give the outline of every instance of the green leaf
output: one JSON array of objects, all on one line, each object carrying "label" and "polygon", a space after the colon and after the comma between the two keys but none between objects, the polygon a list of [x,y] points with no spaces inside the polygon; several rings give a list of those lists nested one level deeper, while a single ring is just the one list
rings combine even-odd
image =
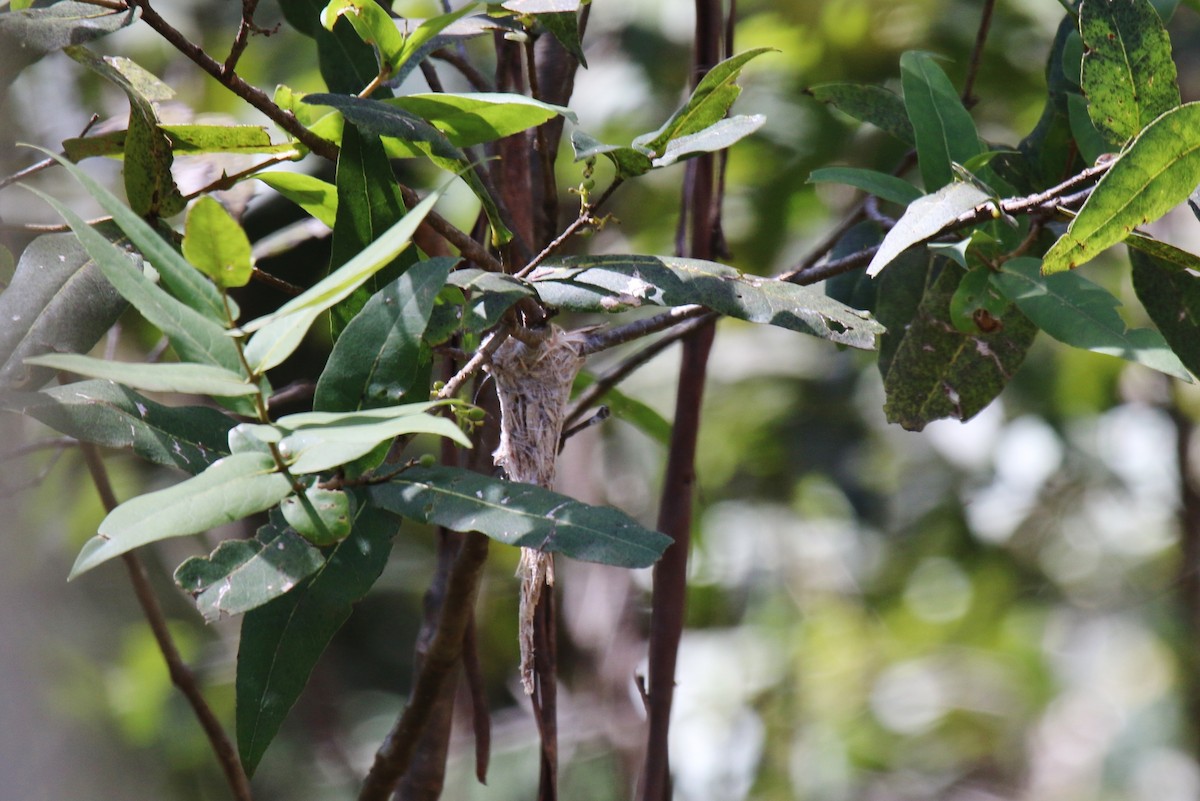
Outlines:
[{"label": "green leaf", "polygon": [[[671,424],[658,412],[648,405],[613,388],[606,391],[603,397],[603,405],[607,407],[614,417],[629,423],[657,442],[669,447],[671,434]],[[585,370],[577,375],[573,388],[577,391],[592,385],[596,378]]]},{"label": "green leaf", "polygon": [[174,392],[209,395],[216,397],[229,397],[254,394],[259,390],[240,375],[220,367],[198,364],[121,362],[95,358],[79,354],[45,354],[26,359],[27,363],[75,373],[85,376],[115,381],[136,389],[161,392]]},{"label": "green leaf", "polygon": [[223,616],[239,615],[261,606],[289,591],[324,565],[324,559],[319,551],[277,519],[261,527],[254,538],[225,540],[208,557],[191,557],[178,566],[173,579],[181,589],[194,597],[198,609],[208,623],[216,622]]},{"label": "green leaf", "polygon": [[1088,99],[1088,111],[1097,128],[1113,147],[1119,148],[1143,130],[1152,120],[1181,104],[1169,37],[1158,14],[1148,0],[1085,0],[1079,7],[1079,28],[1086,50],[1082,63],[1082,88]]},{"label": "green leaf", "polygon": [[446,402],[427,402],[348,412],[312,412],[286,416],[275,422],[278,428],[289,432],[278,442],[278,450],[294,474],[316,473],[349,463],[370,452],[377,445],[404,434],[427,433],[448,438],[469,449],[471,442],[453,420],[427,413],[432,409],[446,405]]},{"label": "green leaf", "polygon": [[588,65],[583,50],[579,22],[579,3],[566,2],[561,4],[573,6],[570,10],[558,12],[544,12],[538,15],[538,20],[541,24],[563,47],[570,54],[586,69]]},{"label": "green leaf", "polygon": [[[273,143],[266,128],[251,125],[159,124],[159,128],[169,141],[175,155],[194,155],[210,153],[258,154],[282,155],[290,153],[300,154],[297,145],[292,142]],[[75,162],[92,157],[110,157],[123,156],[126,144],[127,131],[113,131],[96,135],[64,140],[63,149],[68,159]]]},{"label": "green leaf", "polygon": [[324,566],[312,578],[281,597],[246,614],[242,624],[238,658],[236,686],[236,727],[239,755],[248,774],[253,774],[291,707],[299,697],[321,653],[352,612],[352,606],[364,596],[378,578],[387,562],[398,520],[374,506],[360,501],[351,535],[336,547]]},{"label": "green leaf", "polygon": [[[242,330],[247,333],[258,331],[271,324],[287,322],[286,318],[294,318],[306,329],[318,314],[346,298],[374,274],[391,262],[393,258],[410,244],[412,235],[440,197],[442,189],[431,193],[398,222],[344,265],[298,296],[292,299],[275,312],[250,322]],[[248,347],[254,347],[257,335],[250,340]]]},{"label": "green leaf", "polygon": [[1133,287],[1144,308],[1182,364],[1194,375],[1200,375],[1200,281],[1194,271],[1200,268],[1200,257],[1177,251],[1187,257],[1182,263],[1131,249]]},{"label": "green leaf", "polygon": [[1186,369],[1159,333],[1150,329],[1128,329],[1116,309],[1121,303],[1106,290],[1076,273],[1060,273],[1043,276],[1039,260],[1024,257],[1006,261],[992,279],[1003,293],[1017,304],[1024,314],[1049,335],[1071,346],[1121,358],[1138,363],[1188,382],[1192,380]]},{"label": "green leaf", "polygon": [[872,124],[902,142],[911,146],[915,144],[915,135],[902,98],[881,86],[838,82],[815,85],[805,91],[820,102],[831,105],[854,119]]},{"label": "green leaf", "polygon": [[[325,30],[320,23],[321,13],[329,0],[288,0],[279,6],[288,23],[304,34],[315,39],[320,71],[329,91],[337,93],[357,93],[369,84],[378,74],[378,64],[374,49],[362,41],[350,23],[336,24],[332,32]],[[391,94],[387,87],[380,87],[376,92],[376,96]]]},{"label": "green leaf", "polygon": [[479,4],[472,2],[455,11],[426,19],[413,31],[405,39],[402,48],[397,58],[396,69],[400,68],[413,58],[440,33],[456,21],[475,10]]},{"label": "green leaf", "polygon": [[293,529],[309,542],[322,547],[334,544],[346,538],[352,529],[352,511],[351,496],[344,491],[325,489],[318,486],[308,487],[303,496],[293,495],[285,499],[280,507],[283,517]]},{"label": "green leaf", "polygon": [[[112,286],[150,322],[163,332],[181,359],[221,367],[235,372],[241,369],[235,345],[227,335],[225,328],[168,294],[143,273],[131,260],[128,254],[118,248],[66,206],[52,197],[30,188],[62,216]],[[92,343],[88,343],[81,351],[90,349]],[[90,306],[91,299],[80,307]]]},{"label": "green leaf", "polygon": [[635,177],[644,174],[653,168],[650,157],[640,150],[632,147],[605,144],[579,129],[574,129],[571,134],[571,142],[575,155],[576,162],[602,155],[609,159],[617,170],[618,177],[623,178]]},{"label": "green leaf", "polygon": [[58,155],[42,148],[35,148],[61,164],[107,212],[140,252],[157,270],[163,282],[177,298],[209,318],[222,324],[227,320],[228,311],[216,287],[192,266],[144,220],[81,169]]},{"label": "green leaf", "polygon": [[23,361],[31,356],[60,349],[84,351],[91,349],[117,319],[126,307],[126,302],[109,283],[72,233],[41,236],[31,242],[21,255],[10,283],[0,295],[0,386],[18,389],[37,389],[55,376],[51,369],[32,369]]},{"label": "green leaf", "polygon": [[453,145],[439,130],[419,117],[380,100],[365,99],[347,95],[311,94],[304,97],[304,102],[334,107],[350,122],[359,127],[363,132],[385,137],[391,137],[410,144],[437,166],[460,176],[471,189],[482,204],[498,244],[503,244],[511,238],[511,234],[501,221],[498,208],[464,153]]},{"label": "green leaf", "polygon": [[567,108],[546,103],[522,95],[509,93],[439,93],[408,95],[384,101],[389,105],[402,109],[425,120],[444,133],[450,142],[457,147],[465,147],[491,142],[540,125],[557,116],[562,116],[573,122],[577,121],[576,115]]},{"label": "green leaf", "polygon": [[404,40],[392,19],[375,0],[331,0],[321,13],[321,23],[326,30],[332,32],[338,19],[344,19],[350,23],[355,31],[364,42],[374,47],[379,61],[381,74],[388,75],[397,68],[396,62],[404,45]]},{"label": "green leaf", "polygon": [[448,283],[470,293],[463,321],[468,331],[481,332],[497,324],[505,312],[521,298],[536,295],[535,290],[526,282],[512,276],[471,268],[451,272]]},{"label": "green leaf", "polygon": [[84,544],[68,578],[74,578],[104,562],[140,546],[164,539],[197,533],[269,509],[290,493],[292,488],[286,477],[277,471],[274,460],[268,455],[251,453],[230,455],[214,463],[202,473],[169,488],[136,497],[118,506],[101,523],[97,535]]},{"label": "green leaf", "polygon": [[1038,329],[1016,309],[1010,306],[999,318],[1002,326],[989,333],[979,332],[964,335],[951,324],[949,307],[965,272],[955,265],[943,262],[932,284],[925,287],[915,312],[906,327],[897,332],[898,340],[886,363],[881,362],[886,396],[885,410],[888,420],[910,430],[920,430],[929,422],[940,418],[969,419],[984,408],[1000,393],[1022,362]]},{"label": "green leaf", "polygon": [[858,348],[874,349],[876,336],[884,329],[866,313],[843,305],[824,295],[820,290],[771,279],[747,275],[725,265],[694,259],[634,255],[620,256],[570,257],[548,260],[528,277],[545,303],[574,311],[616,312],[648,305],[675,307],[695,303],[722,314],[757,323],[772,324]]},{"label": "green leaf", "polygon": [[661,156],[652,160],[653,167],[665,167],[690,157],[704,153],[716,152],[727,148],[759,129],[767,121],[764,115],[737,115],[721,120],[695,133],[674,138],[668,142]]},{"label": "green leaf", "polygon": [[107,381],[84,381],[44,389],[37,393],[0,394],[0,406],[35,418],[63,434],[110,448],[129,448],[142,458],[157,464],[177,467],[193,474],[199,473],[216,460],[228,454],[227,433],[234,421],[217,410],[203,407],[168,407],[150,400],[127,388]]},{"label": "green leaf", "polygon": [[302,173],[281,172],[270,171],[255,174],[254,178],[258,179],[300,207],[330,228],[334,228],[338,206],[337,190],[334,185],[310,175]]},{"label": "green leaf", "polygon": [[935,64],[932,54],[910,50],[902,55],[900,63],[905,107],[913,126],[919,164],[927,193],[932,193],[953,181],[952,163],[964,164],[982,151],[974,122],[945,73]]},{"label": "green leaf", "polygon": [[746,63],[758,56],[768,52],[774,52],[774,48],[756,48],[731,57],[712,67],[701,80],[686,103],[671,116],[658,130],[635,138],[633,146],[654,157],[665,156],[667,144],[672,140],[698,133],[722,119],[741,91],[735,82]]},{"label": "green leaf", "polygon": [[159,216],[166,217],[178,213],[187,204],[175,183],[171,170],[173,155],[170,141],[158,125],[158,118],[151,101],[168,99],[171,91],[154,77],[126,59],[112,59],[101,57],[82,47],[69,47],[64,51],[74,59],[121,88],[129,98],[130,110],[124,153],[124,183],[129,205],[134,212],[143,217]]},{"label": "green leaf", "polygon": [[352,411],[394,405],[413,386],[421,356],[421,339],[429,320],[436,297],[457,259],[440,258],[419,262],[371,298],[342,332],[317,383],[313,405],[317,411]]},{"label": "green leaf", "polygon": [[671,542],[664,534],[644,528],[623,513],[610,507],[590,506],[538,486],[499,480],[455,468],[441,467],[426,468],[414,467],[401,473],[386,484],[370,486],[367,494],[381,507],[410,518],[460,531],[477,531],[506,544],[560,553],[577,559],[625,567],[645,567],[654,563]]},{"label": "green leaf", "polygon": [[1080,155],[1087,164],[1094,164],[1101,155],[1109,153],[1112,149],[1107,141],[1094,124],[1089,113],[1087,100],[1080,94],[1073,92],[1067,94],[1068,117],[1070,130]]},{"label": "green leaf", "polygon": [[954,182],[930,194],[913,201],[895,225],[889,230],[875,255],[865,271],[867,275],[874,276],[906,250],[935,236],[961,215],[988,201],[989,196],[970,183]]},{"label": "green leaf", "polygon": [[[334,270],[350,260],[402,218],[406,210],[387,155],[378,137],[361,133],[352,125],[344,129],[337,167],[337,214],[333,228],[330,263],[330,270]],[[373,295],[409,268],[419,257],[414,249],[407,249],[332,309],[331,328],[335,338],[339,337],[345,326]]]},{"label": "green leaf", "polygon": [[1099,182],[1065,233],[1044,256],[1043,270],[1048,274],[1074,268],[1088,261],[1110,246],[1124,240],[1137,226],[1159,218],[1175,206],[1185,201],[1200,183],[1200,103],[1189,103],[1167,112],[1150,124],[1117,159]]},{"label": "green leaf", "polygon": [[830,167],[814,170],[810,175],[808,183],[832,182],[846,184],[863,190],[884,200],[906,206],[923,196],[921,191],[910,183],[898,177],[874,170],[844,167]]},{"label": "green leaf", "polygon": [[224,208],[220,203],[210,196],[203,196],[196,201],[188,212],[182,247],[183,255],[198,269],[213,280],[220,288],[230,288],[243,286],[249,282],[253,269],[253,262],[250,242],[243,229]]},{"label": "green leaf", "polygon": [[47,54],[74,45],[80,45],[132,24],[137,18],[136,9],[120,10],[109,9],[85,2],[73,2],[68,0],[43,7],[19,9],[0,14],[0,86],[7,86],[23,68],[35,62]]},{"label": "green leaf", "polygon": [[319,308],[304,308],[283,316],[272,319],[255,332],[245,346],[244,355],[247,363],[255,376],[260,376],[280,364],[293,354],[307,335],[313,324],[324,310]]},{"label": "green leaf", "polygon": [[[1064,69],[1064,55],[1069,42],[1080,42],[1074,18],[1065,14],[1058,27],[1046,64],[1045,77],[1048,91],[1042,113],[1034,129],[1017,145],[1025,163],[1015,162],[1024,174],[1019,183],[1019,191],[1030,193],[1058,183],[1066,176],[1079,171],[1079,159],[1072,139],[1067,96],[1072,84]],[[1077,71],[1073,77],[1076,86],[1079,76]]]}]

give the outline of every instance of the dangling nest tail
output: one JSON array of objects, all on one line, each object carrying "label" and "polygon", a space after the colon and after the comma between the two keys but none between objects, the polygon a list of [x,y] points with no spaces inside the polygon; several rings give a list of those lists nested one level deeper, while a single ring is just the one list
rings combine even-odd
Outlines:
[{"label": "dangling nest tail", "polygon": [[[489,369],[495,380],[501,409],[501,433],[499,446],[494,453],[494,464],[504,468],[510,480],[551,488],[555,477],[557,454],[572,385],[584,362],[580,349],[583,336],[551,325],[549,334],[537,344],[531,345],[511,337],[494,353]],[[537,549],[522,548],[518,571],[521,581],[519,632],[522,686],[527,695],[534,692],[534,614],[544,586],[554,585],[553,555]]]}]

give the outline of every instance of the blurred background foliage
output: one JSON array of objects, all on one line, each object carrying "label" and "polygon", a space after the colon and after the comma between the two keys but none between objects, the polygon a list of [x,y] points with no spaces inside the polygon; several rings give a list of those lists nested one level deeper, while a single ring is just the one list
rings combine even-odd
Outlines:
[{"label": "blurred background foliage", "polygon": [[[1180,517],[1191,488],[1195,392],[1124,362],[1040,341],[1001,399],[965,426],[947,421],[913,434],[883,422],[881,383],[872,357],[773,329],[725,321],[711,362],[699,456],[700,506],[673,730],[672,762],[678,799],[1169,801],[1200,798],[1200,665],[1196,527]],[[3,482],[5,557],[0,562],[0,799],[224,798],[227,792],[184,703],[175,695],[117,565],[65,585],[69,562],[102,515],[77,453],[45,449],[6,458]],[[900,144],[811,100],[804,88],[834,79],[898,86],[898,58],[909,48],[935,51],[960,85],[982,5],[968,0],[746,1],[738,4],[737,51],[765,45],[781,51],[746,67],[738,112],[767,114],[765,128],[730,153],[726,220],[734,265],[768,275],[798,261],[857,198],[843,187],[805,183],[812,168],[839,163],[890,170],[903,155]],[[391,565],[334,642],[255,779],[259,799],[352,798],[364,767],[402,704],[435,546],[431,532],[410,527],[400,532]],[[634,674],[643,670],[649,575],[578,563],[560,566],[563,604],[562,797],[586,801],[629,798],[644,733]],[[621,143],[660,124],[683,94],[692,32],[691,4],[594,2],[586,42],[588,62],[571,101],[585,131]],[[495,546],[479,605],[480,651],[494,713],[492,762],[486,787],[475,783],[471,737],[455,732],[446,799],[528,799],[536,786],[536,732],[517,682],[515,553]],[[990,142],[1012,145],[1033,127],[1045,102],[1044,65],[1063,8],[1054,0],[999,2],[976,88],[974,115]],[[619,418],[571,441],[560,469],[562,489],[587,501],[613,503],[651,523],[665,449]],[[52,145],[79,132],[92,112],[120,119],[125,101],[60,54],[27,69],[7,92],[5,140]],[[147,554],[182,646],[218,711],[231,719],[237,620],[206,627],[169,581],[168,568],[241,529],[212,532],[208,542],[166,541]],[[618,220],[585,245],[593,252],[671,252],[682,169],[659,171],[621,189],[610,208]],[[97,50],[131,56],[177,90],[173,114],[230,114],[250,123],[262,120],[137,25],[100,41]],[[251,84],[321,90],[312,42],[282,24],[276,36],[255,39],[238,69]],[[228,0],[178,0],[162,11],[215,54],[224,53],[241,10]],[[1186,7],[1170,23],[1184,101],[1200,99],[1200,19]],[[669,415],[675,370],[670,352],[652,361],[624,385],[626,393]],[[11,188],[0,195],[7,247],[18,253],[27,239],[18,224],[53,222],[46,210]],[[297,217],[289,205],[263,191],[251,200],[245,224],[256,239]],[[178,479],[118,455],[110,463],[119,497]],[[296,282],[323,269],[327,244],[316,242],[267,268]],[[38,442],[51,435],[28,420],[3,419],[5,443]],[[451,192],[443,211],[467,227],[477,212],[468,192]],[[1161,225],[1166,238],[1198,239],[1191,217]],[[1098,263],[1089,274],[1119,288],[1128,279],[1112,264]],[[28,152],[4,148],[5,173],[32,160]],[[269,28],[282,20],[277,5],[265,2],[257,20]],[[564,186],[580,180],[567,151],[559,163]],[[60,197],[71,191],[52,171],[39,179]],[[400,2],[402,13],[425,16],[434,4]],[[121,336],[145,346],[146,334],[131,322]],[[291,367],[301,378],[318,363]]]}]

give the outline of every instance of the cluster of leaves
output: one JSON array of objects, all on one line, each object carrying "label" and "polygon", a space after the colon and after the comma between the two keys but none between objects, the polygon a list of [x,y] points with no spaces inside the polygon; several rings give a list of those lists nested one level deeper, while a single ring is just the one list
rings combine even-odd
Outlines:
[{"label": "cluster of leaves", "polygon": [[[174,576],[207,619],[245,613],[238,665],[238,737],[243,765],[253,771],[329,640],[384,568],[400,519],[483,533],[498,541],[626,567],[645,567],[660,557],[670,540],[611,508],[593,507],[536,486],[511,483],[399,454],[415,434],[430,434],[470,448],[478,410],[430,385],[434,348],[451,340],[473,348],[525,298],[561,310],[614,313],[641,306],[698,307],[870,349],[883,329],[869,315],[797,284],[754,278],[720,263],[652,256],[547,257],[522,277],[469,268],[459,258],[424,258],[410,243],[441,191],[408,208],[391,172],[391,158],[421,158],[462,178],[479,199],[496,247],[513,237],[466,149],[560,119],[575,121],[569,110],[514,93],[384,96],[435,48],[498,29],[514,37],[549,34],[578,51],[577,10],[496,7],[470,18],[474,6],[412,26],[388,16],[372,1],[336,0],[328,5],[287,4],[289,21],[316,40],[331,93],[304,96],[284,86],[273,100],[338,149],[336,182],[263,168],[310,154],[299,139],[274,140],[265,127],[160,124],[155,106],[172,92],[130,60],[100,56],[78,42],[134,22],[134,15],[68,2],[0,13],[0,35],[12,36],[36,27],[45,53],[59,48],[128,95],[130,110],[126,130],[65,141],[62,155],[44,151],[100,204],[113,222],[94,227],[56,198],[29,188],[59,213],[73,233],[39,238],[23,253],[0,305],[16,324],[6,329],[1,404],[83,441],[130,450],[146,460],[192,474],[179,484],[131,499],[112,510],[75,561],[72,578],[143,545],[268,512],[253,539],[225,542],[209,556],[185,561]],[[234,295],[259,274],[248,237],[236,219],[208,194],[185,199],[170,170],[176,155],[231,153],[267,157],[259,166],[221,181],[260,180],[334,230],[328,275],[265,316],[243,321]],[[729,59],[712,71],[661,128],[637,138],[631,147],[605,146],[576,129],[577,160],[611,159],[621,181],[695,155],[723,149],[758,128],[763,118],[726,116],[739,91],[734,81],[756,50]],[[311,412],[272,414],[270,372],[293,356],[318,319],[329,318],[335,343],[317,380]],[[176,360],[129,362],[84,356],[129,305],[163,334]],[[120,200],[75,163],[91,157],[122,157],[127,202]],[[211,397],[208,405],[168,406],[143,392]],[[87,379],[50,387],[45,384],[68,373]],[[367,71],[357,59],[366,45],[373,59]],[[180,232],[168,221],[187,208]]]},{"label": "cluster of leaves", "polygon": [[[1083,1],[1064,18],[1046,67],[1050,95],[1036,129],[1013,149],[982,142],[967,109],[931,54],[910,51],[901,58],[902,98],[878,86],[827,84],[810,89],[813,96],[914,146],[923,190],[895,175],[838,166],[814,171],[812,180],[846,182],[905,210],[890,228],[868,223],[849,233],[840,250],[870,256],[865,278],[842,277],[829,283],[831,294],[873,311],[888,328],[880,352],[889,420],[917,430],[940,417],[969,418],[993,400],[1021,363],[1039,329],[1068,345],[1132,360],[1188,382],[1197,370],[1194,270],[1200,265],[1199,257],[1137,231],[1188,199],[1200,183],[1200,106],[1182,103],[1163,16],[1173,13],[1175,3]],[[1122,241],[1130,248],[1135,291],[1159,330],[1129,329],[1117,311],[1121,303],[1106,289],[1071,271]]]}]

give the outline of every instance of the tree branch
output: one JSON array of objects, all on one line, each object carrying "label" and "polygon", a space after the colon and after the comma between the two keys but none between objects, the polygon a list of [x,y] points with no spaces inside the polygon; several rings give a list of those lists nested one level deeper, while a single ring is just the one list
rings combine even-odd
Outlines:
[{"label": "tree branch", "polygon": [[[141,561],[132,551],[122,555],[137,598],[165,661],[172,682],[186,698],[206,735],[234,796],[237,801],[252,801],[250,785],[234,746],[204,698],[194,675],[182,659],[171,635],[164,614]],[[80,446],[91,477],[106,511],[112,512],[118,503],[98,448],[93,443],[81,442]]]}]

